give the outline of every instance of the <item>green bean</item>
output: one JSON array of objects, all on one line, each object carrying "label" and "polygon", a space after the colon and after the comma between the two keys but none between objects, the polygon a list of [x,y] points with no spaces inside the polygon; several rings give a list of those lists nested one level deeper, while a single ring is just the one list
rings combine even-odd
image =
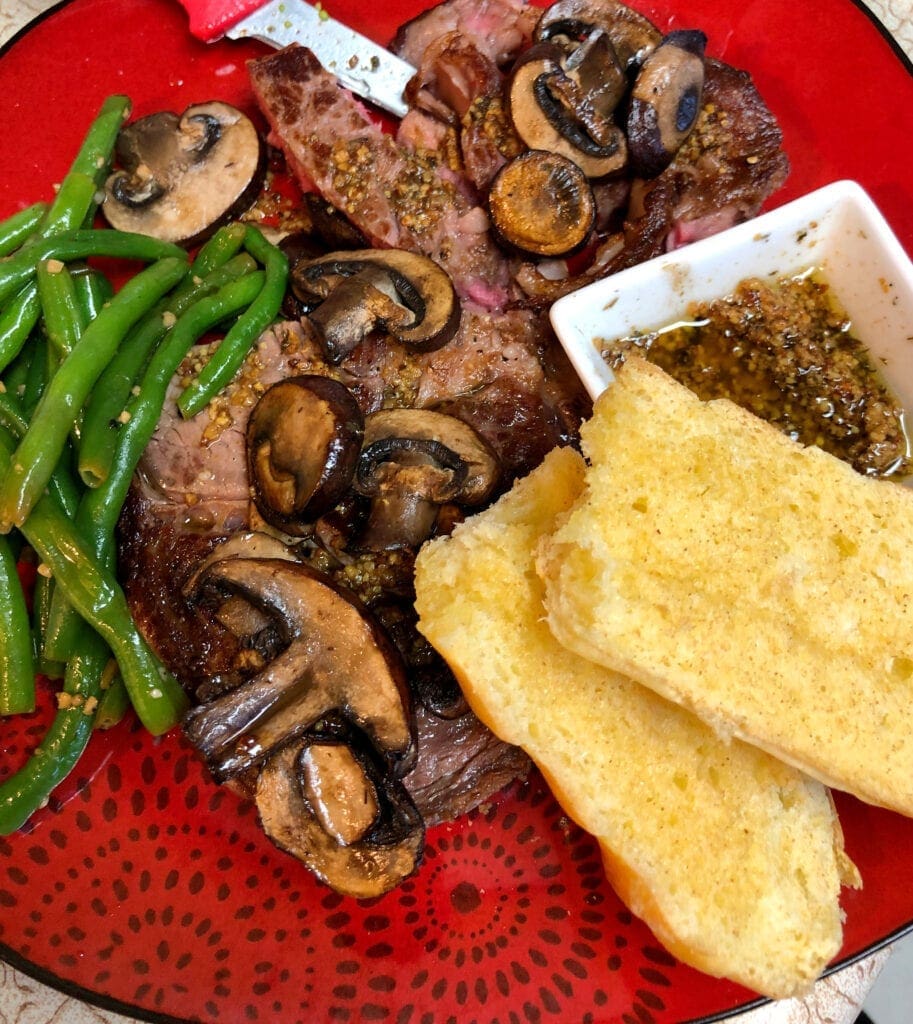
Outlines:
[{"label": "green bean", "polygon": [[[33,599],[33,633],[42,641],[36,644],[36,654],[38,658],[37,670],[50,677],[56,678],[58,672],[62,676],[62,667],[55,662],[64,662],[71,648],[67,648],[65,656],[53,661],[45,657],[45,641],[51,621],[53,581],[49,577],[39,574],[35,584]],[[73,519],[79,507],[80,492],[72,476],[61,462],[56,468],[48,484],[48,492],[68,517]],[[18,402],[7,393],[0,393],[0,429],[16,440],[24,436],[28,423],[22,413]],[[17,533],[11,536],[21,539]]]},{"label": "green bean", "polygon": [[51,237],[83,226],[90,217],[94,220],[94,214],[97,202],[98,184],[94,176],[81,172],[70,171],[60,185],[51,209],[46,217],[40,233],[45,237]]},{"label": "green bean", "polygon": [[74,159],[41,226],[41,233],[46,236],[78,228],[85,222],[90,211],[94,208],[97,190],[107,175],[118,133],[130,112],[130,102],[127,96],[115,95],[107,98],[90,126]]},{"label": "green bean", "polygon": [[[122,590],[111,572],[101,564],[74,526],[50,495],[41,495],[22,527],[22,533],[52,574],[56,587],[61,589],[82,617],[106,643],[116,658],[133,706],[140,720],[149,732],[158,735],[173,727],[180,719],[187,707],[187,698],[175,679],[157,660],[135,626]],[[0,477],[7,470],[12,458],[12,440],[5,434],[0,436]]]},{"label": "green bean", "polygon": [[134,327],[99,379],[87,403],[84,413],[79,458],[79,473],[87,487],[96,487],[106,478],[110,468],[120,426],[118,419],[126,408],[131,392],[149,358],[151,352],[168,330],[169,314],[178,318],[198,299],[214,292],[230,281],[256,269],[256,262],[248,254],[240,254],[229,259],[224,265],[216,266],[201,281],[197,275],[187,279],[152,310]]},{"label": "green bean", "polygon": [[113,297],[114,289],[109,279],[99,270],[85,266],[75,268],[71,266],[73,272],[74,284],[79,302],[82,310],[84,323],[88,324],[97,316],[105,304]]},{"label": "green bean", "polygon": [[35,706],[35,672],[29,614],[17,568],[17,560],[6,537],[0,539],[0,716],[32,712]]},{"label": "green bean", "polygon": [[21,403],[34,352],[32,346],[26,344],[8,366],[2,372],[2,390],[18,404]]},{"label": "green bean", "polygon": [[[187,352],[197,339],[210,329],[249,305],[263,286],[264,273],[258,271],[223,286],[216,295],[199,299],[177,322],[166,340],[153,355],[137,393],[128,405],[128,415],[118,437],[110,472],[102,484],[84,494],[76,518],[76,525],[91,547],[95,556],[103,562],[112,557],[114,531],[138,462],[157,425],[170,381]],[[53,638],[49,629],[48,644],[50,653],[66,650],[72,639],[74,627],[73,619],[61,617],[55,624]]]},{"label": "green bean", "polygon": [[54,583],[52,578],[39,573],[35,580],[32,597],[32,633],[35,661],[35,672],[52,679],[62,678],[65,672],[65,660],[53,660],[48,657],[45,641],[53,603]]},{"label": "green bean", "polygon": [[75,416],[128,329],[186,274],[189,265],[183,260],[168,257],[147,268],[130,280],[85,331],[79,343],[51,379],[32,417],[28,430],[20,442],[6,477],[0,485],[0,532],[7,532],[11,526],[21,526],[44,489],[59,459]]},{"label": "green bean", "polygon": [[288,260],[282,251],[269,243],[258,229],[247,226],[244,245],[248,252],[266,267],[265,283],[260,293],[245,312],[241,314],[222,340],[215,352],[193,382],[182,393],[176,402],[183,417],[190,418],[205,407],[215,394],[227,385],[237,371],[256,339],[275,320],[284,298],[288,274]]},{"label": "green bean", "polygon": [[202,278],[225,264],[237,254],[244,242],[246,234],[246,226],[238,222],[233,222],[218,229],[200,248],[193,262],[192,273],[196,276]]},{"label": "green bean", "polygon": [[8,391],[0,393],[0,426],[8,431],[15,437],[19,437],[24,433],[27,423],[21,411],[19,400]]},{"label": "green bean", "polygon": [[68,356],[79,340],[86,324],[72,275],[66,265],[58,261],[48,260],[38,263],[36,279],[44,326],[53,358],[59,363]]},{"label": "green bean", "polygon": [[0,225],[0,258],[7,256],[18,248],[35,232],[48,210],[48,204],[44,202],[38,202],[6,218]]},{"label": "green bean", "polygon": [[23,392],[20,404],[23,415],[28,419],[32,414],[40,401],[48,381],[48,374],[47,341],[40,333],[33,337],[31,345],[33,352],[24,384]]},{"label": "green bean", "polygon": [[41,308],[36,281],[27,281],[0,314],[0,371],[5,370],[10,363],[22,350],[29,336],[39,320]]},{"label": "green bean", "polygon": [[186,253],[178,246],[136,233],[105,229],[80,229],[48,238],[23,248],[0,264],[0,304],[5,303],[8,298],[34,277],[39,261],[55,258],[64,263],[93,256],[115,257],[150,262],[168,257],[186,259]]},{"label": "green bean", "polygon": [[[113,574],[100,560],[52,495],[44,493],[35,505],[22,529],[23,535],[50,571],[55,583],[86,622],[107,644],[116,659],[132,704],[145,727],[157,736],[178,722],[187,706],[186,696],[176,681],[157,660],[135,626],[123,593]],[[13,456],[14,441],[6,431],[0,431],[0,478],[7,472]],[[110,521],[110,531],[113,538],[115,515]]]},{"label": "green bean", "polygon": [[68,661],[57,712],[40,745],[23,768],[0,784],[0,834],[7,835],[17,830],[43,805],[54,788],[69,774],[83,752],[92,733],[95,707],[99,698],[102,677],[108,658],[107,648],[97,635],[88,630],[85,643]]},{"label": "green bean", "polygon": [[130,701],[123,681],[119,674],[115,673],[108,683],[103,685],[94,724],[96,729],[103,730],[110,729],[122,720],[130,706]]},{"label": "green bean", "polygon": [[[152,356],[136,395],[127,405],[125,417],[111,453],[110,470],[100,484],[83,495],[74,524],[102,565],[113,566],[113,543],[115,527],[138,462],[159,420],[169,384],[180,363],[195,341],[207,331],[248,306],[263,287],[264,273],[256,271],[236,280],[231,280],[214,295],[200,297],[176,322],[170,334]],[[46,633],[45,652],[50,659],[63,658],[75,641],[78,620],[73,609],[67,606],[65,595],[59,590],[55,593]],[[207,280],[217,279],[230,268],[226,266],[213,272]]]},{"label": "green bean", "polygon": [[[68,517],[73,518],[77,511],[80,499],[80,491],[72,475],[62,461],[55,469],[48,486],[48,490]],[[12,438],[17,441],[25,434],[28,424],[18,402],[8,394],[0,394],[0,429],[4,430]]]}]

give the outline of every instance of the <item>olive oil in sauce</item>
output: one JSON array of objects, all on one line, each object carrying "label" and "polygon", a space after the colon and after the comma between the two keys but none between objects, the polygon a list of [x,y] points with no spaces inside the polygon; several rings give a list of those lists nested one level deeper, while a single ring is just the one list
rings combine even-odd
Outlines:
[{"label": "olive oil in sauce", "polygon": [[816,445],[853,465],[859,472],[882,477],[910,472],[910,448],[902,408],[889,390],[866,347],[852,333],[850,320],[837,304],[825,279],[814,270],[796,276],[774,280],[745,279],[727,297],[689,307],[686,320],[610,342],[599,342],[601,353],[610,366],[617,367],[629,351],[636,350],[705,400],[727,397],[806,445]]}]

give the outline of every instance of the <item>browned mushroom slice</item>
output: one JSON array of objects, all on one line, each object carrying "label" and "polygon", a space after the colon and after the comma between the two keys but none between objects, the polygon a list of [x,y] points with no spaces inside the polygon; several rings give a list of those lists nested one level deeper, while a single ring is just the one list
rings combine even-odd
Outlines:
[{"label": "browned mushroom slice", "polygon": [[[568,95],[565,101],[569,109],[594,141],[601,144],[611,142],[612,118],[628,89],[628,80],[609,38],[602,29],[594,29],[570,54],[563,65],[569,87],[565,86]],[[560,97],[561,80],[555,85]]]},{"label": "browned mushroom slice", "polygon": [[569,255],[582,247],[589,236],[595,220],[595,200],[586,176],[576,163],[558,154],[531,150],[505,165],[496,176],[489,193],[489,209],[493,227],[501,240],[522,253],[545,257],[559,257]]},{"label": "browned mushroom slice", "polygon": [[647,58],[637,76],[632,92],[627,124],[627,130],[631,160],[637,173],[644,177],[655,177],[669,164],[696,123],[700,110],[704,79],[704,52],[707,37],[700,30],[680,30],[669,34],[658,48]]},{"label": "browned mushroom slice", "polygon": [[313,759],[316,746],[326,747],[325,741],[312,741],[306,746],[288,745],[271,757],[261,771],[257,782],[256,801],[263,828],[277,846],[301,860],[322,880],[338,892],[358,898],[376,897],[396,887],[415,870],[421,859],[424,841],[423,821],[400,783],[386,775],[369,778],[366,761],[344,758],[349,786],[354,772],[362,770],[362,781],[355,780],[356,789],[367,784],[379,798],[380,812],[370,827],[358,836],[361,821],[351,829],[343,824],[343,830],[353,838],[342,841],[337,833],[339,825],[338,807],[315,809],[312,771],[308,769],[307,758]]},{"label": "browned mushroom slice", "polygon": [[584,90],[584,83],[592,84],[593,76],[588,73],[582,81],[573,81],[565,67],[566,55],[556,44],[539,43],[526,52],[515,64],[508,87],[509,113],[517,134],[529,148],[557,153],[575,162],[589,178],[601,178],[621,170],[627,162],[627,147],[623,133],[605,109],[609,101],[598,90],[595,96]]},{"label": "browned mushroom slice", "polygon": [[294,536],[304,535],[308,524],[336,505],[349,488],[358,458],[363,432],[363,415],[353,395],[342,383],[322,375],[303,375],[278,382],[262,394],[249,419],[247,429],[247,460],[253,499],[259,512],[267,522]]},{"label": "browned mushroom slice", "polygon": [[[213,563],[226,558],[270,558],[294,561],[296,557],[294,551],[278,538],[262,532],[252,531],[231,534],[215,546],[190,576],[182,589],[185,595],[190,596],[195,592],[201,579]],[[239,595],[228,595],[213,611],[214,616],[224,627],[247,643],[268,628],[272,621],[271,617]]]},{"label": "browned mushroom slice", "polygon": [[402,660],[371,615],[325,576],[302,564],[274,559],[225,558],[210,565],[199,579],[196,594],[201,597],[210,589],[243,597],[274,619],[286,648],[259,673],[229,693],[191,710],[184,720],[185,734],[202,753],[217,781],[224,781],[262,762],[276,749],[312,728],[318,720],[334,712],[361,728],[385,762],[403,771],[413,752],[412,719]]},{"label": "browned mushroom slice", "polygon": [[116,155],[121,168],[108,177],[101,211],[113,228],[138,232],[187,245],[202,241],[218,227],[248,207],[257,196],[265,175],[265,150],[254,125],[240,110],[219,101],[189,107],[180,117],[171,111],[157,112],[123,127],[117,142]]},{"label": "browned mushroom slice", "polygon": [[536,27],[536,40],[551,40],[571,48],[596,28],[605,32],[611,42],[622,68],[626,69],[639,64],[661,43],[662,35],[649,19],[617,0],[559,0],[545,9]]},{"label": "browned mushroom slice", "polygon": [[433,261],[424,256],[403,250],[361,250],[334,252],[321,258],[296,262],[291,269],[292,289],[302,302],[316,305],[309,318],[323,336],[330,362],[338,363],[373,330],[384,330],[405,344],[422,351],[434,350],[447,343],[455,335],[460,315],[459,303],[449,275]]},{"label": "browned mushroom slice", "polygon": [[380,812],[378,789],[366,768],[349,745],[340,739],[313,739],[303,746],[298,763],[300,781],[305,799],[324,830],[340,845],[347,846],[363,838],[376,822]]},{"label": "browned mushroom slice", "polygon": [[439,507],[447,501],[469,506],[479,505],[491,494],[498,480],[499,470],[497,459],[485,441],[465,422],[443,413],[419,409],[390,409],[373,413],[366,418],[363,446],[356,471],[354,486],[358,492],[372,499],[368,523],[358,545],[367,550],[382,550],[400,547],[418,547],[433,531]]}]

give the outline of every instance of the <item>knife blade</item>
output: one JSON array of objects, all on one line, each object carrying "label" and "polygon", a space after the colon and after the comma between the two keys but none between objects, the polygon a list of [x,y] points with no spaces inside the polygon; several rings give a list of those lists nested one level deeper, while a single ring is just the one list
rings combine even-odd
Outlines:
[{"label": "knife blade", "polygon": [[400,118],[409,110],[402,96],[406,84],[415,73],[414,67],[383,47],[332,18],[322,9],[302,0],[270,0],[265,4],[260,0],[179,0],[190,16],[189,26],[191,34],[207,43],[226,36],[233,39],[252,38],[278,48],[295,43],[307,46],[327,70],[336,75],[344,87]]}]

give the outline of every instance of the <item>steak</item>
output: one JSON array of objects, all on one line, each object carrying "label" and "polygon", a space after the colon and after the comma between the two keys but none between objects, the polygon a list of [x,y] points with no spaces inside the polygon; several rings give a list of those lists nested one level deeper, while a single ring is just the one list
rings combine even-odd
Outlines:
[{"label": "steak", "polygon": [[[306,320],[280,323],[264,334],[229,387],[204,411],[187,422],[180,417],[175,399],[207,350],[192,352],[172,381],[163,414],[140,465],[119,524],[119,561],[125,592],[138,626],[160,658],[200,700],[240,683],[250,671],[251,652],[210,613],[185,597],[184,586],[203,558],[223,539],[252,527],[245,451],[247,419],[260,395],[274,382],[304,372],[331,375],[347,384],[365,414],[390,404],[438,408],[472,424],[497,452],[503,471],[502,488],[534,467],[551,447],[572,441],[587,406],[579,385],[544,321],[524,309],[498,313],[464,309],[460,327],[453,340],[436,353],[411,353],[389,336],[371,336],[338,365],[329,365]],[[417,761],[404,782],[427,824],[447,820],[466,811],[529,770],[529,761],[521,751],[500,742],[469,712],[443,718],[426,707],[416,700]],[[436,680],[449,671],[413,628],[411,562],[407,559],[396,573],[391,594],[380,595],[372,607],[402,651],[419,696],[426,676]]]},{"label": "steak", "polygon": [[427,51],[447,35],[455,33],[495,65],[504,66],[530,45],[541,10],[520,0],[445,0],[401,26],[391,44],[390,49],[417,68],[422,65]]},{"label": "steak", "polygon": [[490,238],[488,214],[475,200],[471,187],[455,172],[422,151],[402,146],[372,121],[367,111],[305,47],[292,46],[248,63],[254,94],[272,129],[272,141],[282,150],[292,172],[304,189],[315,188],[324,198],[344,213],[376,247],[409,249],[430,256],[449,273],[460,296],[486,309],[504,309],[510,297],[510,263]]},{"label": "steak", "polygon": [[[415,352],[377,329],[341,360],[330,362],[308,317],[276,325],[263,335],[231,385],[203,413],[185,423],[174,401],[201,354],[193,352],[174,380],[156,433],[145,454],[120,523],[119,552],[127,597],[139,627],[162,660],[203,703],[249,679],[281,650],[268,627],[239,637],[214,613],[185,596],[185,585],[205,557],[222,541],[263,525],[251,507],[245,432],[251,411],[269,385],[298,374],[328,375],[346,386],[364,414],[401,407],[442,411],[471,425],[497,456],[501,474],[492,501],[558,445],[576,443],[580,423],[590,412],[589,400],[552,333],[544,305],[589,282],[754,216],[789,172],[778,126],[747,74],[707,58],[702,111],[698,124],[667,169],[650,181],[621,176],[594,184],[598,215],[588,267],[558,280],[561,265],[520,264],[494,242],[483,196],[498,168],[522,150],[504,102],[504,77],[515,58],[530,45],[540,10],[517,0],[448,0],[401,27],[391,47],[418,69],[406,93],[413,108],[391,136],[305,47],[290,46],[248,63],[253,92],[289,169],[305,192],[338,211],[363,238],[358,247],[403,248],[429,256],[449,273],[461,302],[460,323],[451,341],[435,352]],[[466,707],[449,669],[415,629],[412,549],[364,555],[354,543],[362,498],[352,492],[296,541],[296,557],[362,599],[402,656],[415,702],[417,758],[403,782],[427,824],[463,813],[529,770],[525,754],[497,740]],[[455,506],[436,520],[443,531],[462,514]],[[237,788],[250,795],[250,779],[242,777]]]}]

